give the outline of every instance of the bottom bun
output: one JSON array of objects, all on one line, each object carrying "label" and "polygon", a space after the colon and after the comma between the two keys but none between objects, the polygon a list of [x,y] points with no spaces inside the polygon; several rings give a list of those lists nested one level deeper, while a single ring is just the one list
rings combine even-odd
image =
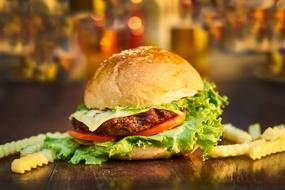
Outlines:
[{"label": "bottom bun", "polygon": [[[144,147],[136,147],[130,152],[125,156],[115,157],[111,158],[113,159],[126,160],[139,160],[158,159],[166,159],[170,157],[171,157],[172,154],[171,153],[167,151],[167,148],[163,148],[151,146],[146,146]],[[190,157],[196,156],[197,157],[201,157],[201,150],[198,145],[197,146],[196,144],[192,150],[193,151],[185,152],[184,155]]]},{"label": "bottom bun", "polygon": [[129,160],[139,160],[156,159],[165,159],[171,157],[171,155],[167,150],[167,148],[162,148],[151,146],[148,146],[144,147],[137,147],[135,148],[125,156],[115,157],[112,159]]}]

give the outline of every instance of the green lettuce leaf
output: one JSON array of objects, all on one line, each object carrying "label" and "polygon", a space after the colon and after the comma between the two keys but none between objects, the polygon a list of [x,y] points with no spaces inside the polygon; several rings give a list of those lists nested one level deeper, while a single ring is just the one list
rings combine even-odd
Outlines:
[{"label": "green lettuce leaf", "polygon": [[81,162],[82,161],[84,161],[85,164],[100,164],[107,161],[109,157],[108,156],[108,147],[94,146],[80,146],[79,149],[78,147],[74,153],[74,154],[70,160],[70,163],[75,164],[77,164]]},{"label": "green lettuce leaf", "polygon": [[223,127],[221,121],[220,115],[221,115],[224,107],[228,102],[227,97],[219,95],[214,84],[204,81],[204,89],[198,93],[193,97],[188,99],[188,103],[187,116],[186,120],[196,120],[201,122],[196,122],[198,126],[196,126],[199,131],[197,134],[197,139],[198,137],[197,144],[202,148],[203,152],[203,158],[205,159],[208,153],[213,147],[217,145],[218,141],[219,141],[223,131]]},{"label": "green lettuce leaf", "polygon": [[[169,109],[183,109],[187,111],[186,119],[184,123],[173,129],[165,131],[156,135],[146,137],[142,136],[128,136],[116,142],[95,143],[91,145],[84,145],[77,142],[70,137],[66,137],[65,139],[47,138],[45,141],[45,146],[53,150],[56,154],[58,159],[68,159],[72,164],[76,164],[83,162],[86,164],[99,164],[108,160],[109,158],[126,156],[134,147],[153,146],[167,148],[170,154],[182,154],[188,151],[191,151],[195,145],[199,145],[203,152],[203,158],[206,159],[207,154],[219,141],[223,131],[220,115],[225,104],[227,104],[227,98],[219,95],[215,89],[214,85],[204,81],[204,89],[191,98],[184,98],[160,106]],[[124,108],[120,107],[115,109],[127,111],[132,110],[138,110],[138,108]],[[83,107],[83,110],[88,109]]]},{"label": "green lettuce leaf", "polygon": [[52,137],[47,136],[44,141],[44,147],[49,149],[53,150],[55,154],[57,159],[68,159],[73,155],[75,151],[79,146],[80,144],[77,143],[73,138],[69,137],[64,137],[60,138]]},{"label": "green lettuce leaf", "polygon": [[76,111],[88,110],[88,108],[85,104],[81,104],[77,106]]},{"label": "green lettuce leaf", "polygon": [[[188,151],[192,150],[194,146],[197,139],[195,134],[196,134],[195,122],[184,122],[184,124],[177,127],[173,129],[163,132],[159,134],[147,137],[139,136],[129,136],[124,138],[117,142],[97,143],[90,145],[84,145],[77,142],[69,137],[63,138],[60,140],[56,138],[52,138],[50,137],[45,140],[45,146],[53,150],[56,154],[58,159],[69,159],[71,164],[77,164],[82,161],[86,164],[99,164],[113,157],[122,157],[127,155],[133,148],[138,147],[149,146],[147,145],[165,148],[172,154],[179,154]],[[67,143],[71,143],[72,145],[66,146]]]}]

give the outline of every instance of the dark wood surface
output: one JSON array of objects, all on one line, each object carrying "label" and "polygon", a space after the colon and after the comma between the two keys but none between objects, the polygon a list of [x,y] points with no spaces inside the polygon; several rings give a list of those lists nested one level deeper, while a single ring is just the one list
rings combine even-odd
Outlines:
[{"label": "dark wood surface", "polygon": [[[81,165],[74,166],[63,162],[56,162],[22,175],[10,173],[10,164],[18,155],[0,159],[0,189],[136,189],[255,189],[285,189],[285,153],[273,155],[258,161],[253,161],[245,157],[222,159],[215,159],[204,162],[183,157],[176,157],[166,160],[140,161],[111,161],[104,164],[91,166]],[[84,87],[84,82],[59,84],[11,83],[0,84],[0,144],[44,132],[53,131],[65,131],[70,125],[67,117],[82,100],[82,94]],[[220,92],[227,95],[230,100],[230,104],[225,110],[223,117],[224,122],[231,122],[245,129],[250,123],[260,122],[264,128],[281,123],[285,123],[285,85],[257,79],[252,73],[253,62],[257,62],[264,59],[264,57],[232,56],[224,56],[216,55],[212,57],[208,78],[216,82]],[[226,67],[225,63],[232,66]]]}]

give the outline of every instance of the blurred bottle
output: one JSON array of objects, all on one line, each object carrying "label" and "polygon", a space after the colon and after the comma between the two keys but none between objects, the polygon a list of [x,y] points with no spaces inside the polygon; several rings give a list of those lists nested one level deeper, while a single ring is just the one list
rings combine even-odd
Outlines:
[{"label": "blurred bottle", "polygon": [[274,15],[272,29],[272,48],[276,49],[281,48],[285,48],[285,8],[279,8],[275,10]]},{"label": "blurred bottle", "polygon": [[160,17],[161,11],[158,5],[158,2],[153,0],[141,0],[142,8],[142,16],[144,23],[143,21],[144,27],[143,25],[144,31],[144,41],[143,43],[148,45],[159,46],[159,40],[160,36],[159,35],[159,24],[164,24],[164,26],[168,23],[159,23],[161,22],[161,18]]},{"label": "blurred bottle", "polygon": [[223,18],[222,20],[220,13],[215,9],[211,8],[203,11],[203,14],[205,21],[206,26],[209,32],[209,34],[211,45],[215,46],[216,47],[220,47],[222,46],[225,39],[225,24]]},{"label": "blurred bottle", "polygon": [[171,48],[174,52],[188,60],[198,71],[203,76],[207,75],[208,67],[208,62],[207,58],[208,50],[208,35],[206,31],[197,23],[193,23],[191,10],[194,6],[193,1],[189,0],[185,0],[187,1],[182,1],[181,8],[181,19],[179,25],[173,27],[171,31]]},{"label": "blurred bottle", "polygon": [[266,9],[265,9],[258,8],[254,10],[253,15],[252,32],[252,33],[255,37],[258,42],[262,42],[267,36],[266,35],[267,30],[266,32],[267,27],[266,26],[267,14],[268,14]]},{"label": "blurred bottle", "polygon": [[131,15],[128,19],[127,23],[128,29],[128,42],[127,47],[130,48],[134,48],[142,45],[144,40],[144,31],[145,29],[141,13],[139,11],[132,14]]},{"label": "blurred bottle", "polygon": [[121,45],[124,46],[125,41],[120,41],[125,38],[122,35],[122,33],[125,33],[125,28],[126,26],[123,20],[124,16],[124,6],[122,5],[120,0],[114,0],[112,1],[104,1],[107,2],[105,6],[106,7],[104,11],[105,17],[106,22],[104,30],[103,35],[100,41],[100,50],[104,55],[105,56],[109,56],[116,52],[117,52],[121,49]]},{"label": "blurred bottle", "polygon": [[251,25],[251,29],[250,33],[252,37],[253,41],[251,42],[254,44],[253,49],[253,51],[263,52],[267,52],[270,51],[271,46],[270,48],[271,32],[272,34],[270,26],[272,20],[271,16],[273,4],[273,0],[264,0],[260,1],[257,1],[252,8],[253,10],[252,14],[250,15],[252,19]]},{"label": "blurred bottle", "polygon": [[[76,78],[79,78],[80,75],[86,76],[87,78],[92,76],[94,72],[97,68],[99,64],[104,58],[101,52],[102,45],[102,39],[106,39],[105,34],[106,18],[105,16],[106,4],[104,0],[85,0],[81,1],[70,1],[70,11],[72,14],[72,18],[73,28],[71,40],[71,48],[73,53],[78,57],[76,62],[73,63],[72,75]],[[107,46],[108,42],[107,40],[103,40],[103,45]],[[109,47],[105,47],[106,50]]]}]

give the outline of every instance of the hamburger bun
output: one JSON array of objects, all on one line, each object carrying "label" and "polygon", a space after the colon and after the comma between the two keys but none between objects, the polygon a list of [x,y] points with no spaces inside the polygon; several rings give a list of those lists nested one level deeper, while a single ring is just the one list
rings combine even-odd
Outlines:
[{"label": "hamburger bun", "polygon": [[103,62],[87,85],[84,96],[84,102],[88,108],[96,108],[98,109],[113,108],[117,106],[136,107],[143,107],[164,104],[185,97],[190,97],[203,88],[203,83],[197,71],[184,59],[177,55],[166,50],[154,47],[139,47],[139,48],[123,51],[121,53],[115,54]]},{"label": "hamburger bun", "polygon": [[168,149],[164,148],[156,147],[152,146],[149,146],[145,147],[137,147],[135,148],[125,156],[123,157],[115,157],[112,159],[127,160],[139,160],[156,159],[165,159],[171,157],[171,153],[166,150]]},{"label": "hamburger bun", "polygon": [[[167,152],[167,148],[163,148],[151,146],[147,146],[143,147],[137,147],[135,148],[129,153],[125,156],[123,157],[116,157],[112,159],[127,160],[138,160],[157,159],[165,159],[170,158],[172,154],[168,151]],[[200,149],[198,145],[194,146],[194,147],[192,151],[186,153],[187,156],[189,157],[189,156],[197,154],[197,152],[200,152]]]}]

